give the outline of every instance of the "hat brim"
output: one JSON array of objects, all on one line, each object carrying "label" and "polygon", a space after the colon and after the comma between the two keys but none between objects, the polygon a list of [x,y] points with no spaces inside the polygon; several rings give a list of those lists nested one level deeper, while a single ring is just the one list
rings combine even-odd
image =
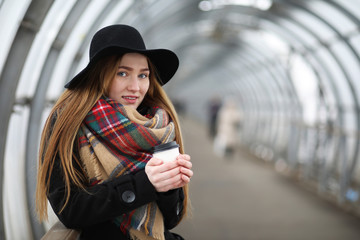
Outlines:
[{"label": "hat brim", "polygon": [[164,49],[155,49],[141,50],[137,49],[125,48],[117,46],[109,47],[109,46],[97,52],[94,56],[89,62],[86,67],[71,79],[64,87],[70,89],[75,88],[86,75],[87,73],[101,58],[112,55],[121,55],[134,52],[142,54],[148,57],[155,66],[158,74],[158,79],[159,83],[163,86],[173,77],[177,70],[179,65],[179,60],[176,54],[170,50]]}]

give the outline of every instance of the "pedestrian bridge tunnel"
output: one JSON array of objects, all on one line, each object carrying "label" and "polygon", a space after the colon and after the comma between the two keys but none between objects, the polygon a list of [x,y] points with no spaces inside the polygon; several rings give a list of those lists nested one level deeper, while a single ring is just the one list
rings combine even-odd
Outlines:
[{"label": "pedestrian bridge tunnel", "polygon": [[129,24],[137,28],[143,36],[148,48],[166,48],[175,51],[180,60],[180,66],[175,76],[164,88],[177,106],[183,106],[186,116],[209,125],[209,106],[215,98],[225,103],[232,100],[240,116],[240,123],[235,133],[239,146],[255,156],[273,164],[277,170],[287,172],[314,186],[319,194],[331,196],[339,206],[343,206],[355,213],[359,212],[360,170],[359,160],[360,124],[360,1],[320,0],[309,1],[287,0],[181,0],[32,0],[0,0],[1,43],[0,60],[0,104],[1,108],[0,141],[0,239],[39,239],[50,226],[38,224],[34,211],[34,195],[36,184],[36,172],[39,136],[46,117],[53,104],[64,89],[63,85],[88,63],[88,48],[92,36],[101,27],[117,23]]}]

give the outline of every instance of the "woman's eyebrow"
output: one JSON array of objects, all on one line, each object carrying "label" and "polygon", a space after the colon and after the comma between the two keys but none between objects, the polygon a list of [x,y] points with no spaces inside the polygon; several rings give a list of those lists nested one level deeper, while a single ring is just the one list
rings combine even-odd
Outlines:
[{"label": "woman's eyebrow", "polygon": [[[118,69],[122,68],[131,71],[129,70],[133,70],[133,68],[126,66],[119,66]],[[140,69],[140,71],[150,71],[149,68],[142,68],[144,69]]]}]

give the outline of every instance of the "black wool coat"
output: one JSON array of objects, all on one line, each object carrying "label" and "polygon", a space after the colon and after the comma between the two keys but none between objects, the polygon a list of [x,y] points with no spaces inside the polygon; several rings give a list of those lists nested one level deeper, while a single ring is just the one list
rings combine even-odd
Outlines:
[{"label": "black wool coat", "polygon": [[177,239],[182,239],[175,234],[170,233],[169,230],[175,227],[180,220],[180,216],[183,209],[184,194],[181,188],[169,191],[165,193],[158,193],[150,182],[144,170],[141,170],[133,174],[124,175],[112,180],[93,186],[89,186],[84,190],[77,187],[73,184],[71,187],[71,192],[69,202],[60,214],[66,195],[65,188],[65,184],[59,158],[57,158],[51,175],[48,199],[54,211],[60,220],[66,227],[81,230],[81,234],[80,239],[100,239],[104,240],[109,239],[129,239],[128,236],[124,235],[116,225],[111,221],[116,217],[133,210],[145,204],[156,201],[164,217],[165,233],[166,240]]}]

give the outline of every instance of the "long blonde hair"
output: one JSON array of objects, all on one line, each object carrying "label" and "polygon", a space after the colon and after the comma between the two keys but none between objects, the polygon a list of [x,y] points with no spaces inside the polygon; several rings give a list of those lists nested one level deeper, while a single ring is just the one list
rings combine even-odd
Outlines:
[{"label": "long blonde hair", "polygon": [[[36,199],[36,208],[40,222],[47,219],[47,197],[49,189],[51,176],[57,156],[60,160],[60,165],[63,171],[66,191],[65,201],[60,211],[60,214],[69,202],[70,196],[70,187],[71,182],[85,191],[87,180],[84,170],[78,171],[74,164],[81,166],[80,161],[74,151],[77,151],[76,139],[77,133],[84,118],[94,105],[103,95],[107,95],[111,82],[117,71],[117,65],[121,60],[121,56],[113,56],[101,59],[79,83],[74,89],[66,89],[62,94],[52,109],[46,121],[41,137],[38,161],[39,165],[37,178]],[[166,110],[173,121],[175,125],[176,140],[180,147],[180,152],[184,153],[183,141],[177,114],[173,105],[165,92],[157,80],[156,70],[153,64],[148,60],[150,71],[150,86],[142,104],[149,106],[158,106]],[[188,201],[188,186],[183,187],[185,196],[183,213],[181,217],[186,216]]]}]

